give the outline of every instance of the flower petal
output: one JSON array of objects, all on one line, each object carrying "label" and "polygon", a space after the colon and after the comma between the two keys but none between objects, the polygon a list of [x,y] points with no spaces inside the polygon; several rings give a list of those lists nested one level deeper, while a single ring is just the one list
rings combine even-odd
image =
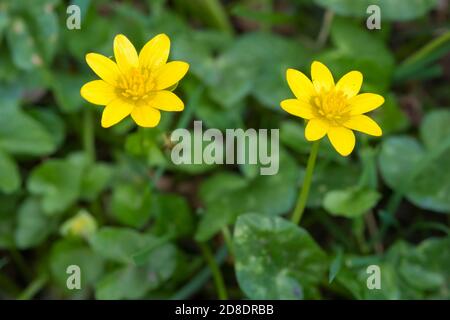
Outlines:
[{"label": "flower petal", "polygon": [[115,59],[119,68],[123,73],[127,73],[130,68],[134,68],[138,67],[139,62],[137,53],[135,48],[126,36],[119,34],[114,39],[114,43],[113,45],[114,49],[114,53]]},{"label": "flower petal", "polygon": [[133,119],[139,126],[146,127],[154,127],[160,122],[161,114],[159,110],[155,109],[148,105],[137,105],[133,110],[131,114],[131,115]]},{"label": "flower petal", "polygon": [[328,137],[331,143],[338,153],[343,156],[347,156],[353,151],[355,144],[355,135],[351,130],[344,127],[331,127],[328,132]]},{"label": "flower petal", "polygon": [[305,102],[310,102],[312,96],[316,94],[314,87],[310,79],[305,75],[301,72],[294,69],[287,69],[286,76],[289,87],[296,97],[296,98]]},{"label": "flower petal", "polygon": [[106,106],[103,111],[102,116],[101,123],[102,127],[106,128],[110,127],[115,124],[116,124],[129,115],[134,109],[134,105],[122,99],[115,99]]},{"label": "flower petal", "polygon": [[356,95],[360,91],[363,80],[363,76],[361,72],[357,71],[351,71],[346,74],[338,81],[336,85],[336,89],[342,91],[346,94],[348,98],[350,98]]},{"label": "flower petal", "polygon": [[307,103],[301,100],[295,99],[286,99],[288,100],[283,100],[281,103],[281,108],[285,111],[293,115],[306,119],[310,119],[314,116],[312,111],[312,107]]},{"label": "flower petal", "polygon": [[334,87],[334,80],[331,72],[325,65],[320,62],[316,61],[315,60],[312,64],[311,69],[311,75],[313,84],[317,92],[319,92],[323,90],[327,91]]},{"label": "flower petal", "polygon": [[365,93],[355,96],[347,101],[351,108],[351,115],[357,115],[369,112],[377,108],[383,104],[385,100],[381,95],[370,93]]},{"label": "flower petal", "polygon": [[152,95],[151,99],[148,103],[148,105],[154,108],[165,111],[182,111],[184,108],[184,104],[182,100],[178,96],[172,92],[168,91],[159,91]]},{"label": "flower petal", "polygon": [[80,89],[80,93],[83,98],[91,103],[99,105],[106,105],[116,98],[117,98],[114,87],[102,80],[95,80],[87,83]]},{"label": "flower petal", "polygon": [[162,90],[168,88],[173,85],[177,83],[178,81],[182,79],[187,72],[189,68],[189,64],[181,61],[173,61],[166,64],[159,69],[156,78],[156,90]]},{"label": "flower petal", "polygon": [[94,53],[88,53],[86,56],[86,62],[90,67],[98,76],[111,85],[115,85],[120,74],[117,64],[110,59],[100,54]]},{"label": "flower petal", "polygon": [[354,115],[356,116],[352,116],[349,120],[344,123],[344,126],[350,129],[359,131],[370,135],[377,136],[381,136],[382,134],[382,130],[376,122],[369,117],[365,115]]},{"label": "flower petal", "polygon": [[320,119],[321,118],[314,118],[310,120],[309,120],[306,126],[305,131],[305,138],[309,141],[314,141],[323,138],[327,133],[329,128],[329,124],[325,121]]},{"label": "flower petal", "polygon": [[159,34],[146,43],[146,44],[142,49],[139,54],[139,66],[151,69],[156,69],[165,64],[168,58],[170,50],[170,40],[168,36],[164,34]]}]

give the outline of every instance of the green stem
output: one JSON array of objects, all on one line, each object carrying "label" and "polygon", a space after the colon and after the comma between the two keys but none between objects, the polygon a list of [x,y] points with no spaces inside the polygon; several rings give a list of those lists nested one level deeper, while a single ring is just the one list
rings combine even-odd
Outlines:
[{"label": "green stem", "polygon": [[227,248],[230,253],[230,255],[234,255],[234,250],[233,246],[232,237],[230,232],[228,228],[228,226],[226,226],[222,228],[222,232]]},{"label": "green stem", "polygon": [[14,247],[13,246],[10,250],[11,257],[21,273],[26,280],[30,280],[32,277],[32,273],[28,266],[28,265],[19,251]]},{"label": "green stem", "polygon": [[209,19],[210,24],[218,29],[230,34],[233,34],[233,27],[229,19],[226,11],[222,3],[218,0],[198,0],[198,5],[203,7],[206,16],[205,18]]},{"label": "green stem", "polygon": [[[205,265],[198,274],[190,278],[189,282],[174,294],[170,299],[173,300],[182,300],[191,298],[193,294],[194,294],[202,288],[206,282],[210,279],[211,275],[211,271],[209,267]],[[225,245],[222,245],[218,250],[215,255],[215,260],[218,265],[222,265],[226,258],[227,254],[227,250]]]},{"label": "green stem", "polygon": [[415,74],[427,65],[436,60],[447,53],[450,45],[450,31],[448,31],[435,39],[434,39],[409,57],[400,64],[396,69],[394,76],[394,80],[398,81],[402,81]]},{"label": "green stem", "polygon": [[318,37],[317,36],[316,47],[317,49],[321,49],[325,44],[327,40],[330,33],[332,21],[333,21],[334,15],[333,11],[329,10],[326,10],[323,17],[322,24]]},{"label": "green stem", "polygon": [[140,142],[140,146],[142,158],[143,158],[145,163],[147,162],[147,156],[145,152],[146,140],[146,135],[143,127],[138,127],[138,131]]},{"label": "green stem", "polygon": [[318,141],[313,142],[312,146],[307,165],[305,176],[303,183],[297,202],[295,209],[293,213],[291,221],[295,224],[299,224],[303,214],[306,205],[312,180],[313,173],[318,152],[320,140],[316,140]]},{"label": "green stem", "polygon": [[14,281],[10,279],[10,277],[3,275],[5,274],[0,273],[0,287],[2,290],[2,295],[6,295],[8,299],[9,297],[12,298],[17,296],[20,292],[20,288],[16,285]]},{"label": "green stem", "polygon": [[42,275],[37,278],[18,296],[18,300],[28,300],[33,298],[46,284],[48,280],[48,276],[46,275]]},{"label": "green stem", "polygon": [[206,261],[207,262],[212,273],[216,288],[219,300],[227,300],[228,296],[224,282],[222,274],[209,248],[206,243],[198,243],[199,246]]},{"label": "green stem", "polygon": [[95,144],[94,127],[92,110],[88,108],[86,108],[83,113],[83,147],[86,154],[91,162],[95,162]]}]

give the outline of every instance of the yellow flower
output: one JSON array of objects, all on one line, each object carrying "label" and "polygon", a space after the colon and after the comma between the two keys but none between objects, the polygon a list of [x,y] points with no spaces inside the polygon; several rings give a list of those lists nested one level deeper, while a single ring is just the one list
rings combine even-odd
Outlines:
[{"label": "yellow flower", "polygon": [[287,69],[287,83],[297,99],[289,99],[281,102],[282,109],[289,113],[307,120],[305,131],[305,136],[308,141],[318,140],[327,135],[334,148],[343,156],[349,155],[355,147],[355,136],[352,130],[358,131],[375,136],[382,136],[382,131],[376,122],[364,114],[377,108],[384,103],[384,98],[380,95],[369,93],[358,94],[363,80],[363,75],[357,71],[348,72],[335,84],[332,74],[326,66],[318,61],[313,61],[311,68],[311,75],[312,81],[302,73],[293,69]]},{"label": "yellow flower", "polygon": [[76,236],[88,238],[95,233],[97,229],[97,225],[96,221],[86,210],[82,209],[76,215],[64,222],[60,229],[61,234],[65,236]]},{"label": "yellow flower", "polygon": [[114,50],[115,62],[105,56],[95,53],[86,54],[86,60],[90,68],[103,80],[95,80],[87,83],[80,89],[81,97],[94,104],[106,106],[103,111],[101,123],[104,128],[109,127],[119,122],[130,114],[137,125],[144,127],[154,127],[159,123],[161,116],[160,111],[180,111],[184,110],[184,104],[171,90],[187,73],[189,66],[186,62],[174,61],[167,63],[170,49],[170,39],[164,34],[157,35],[144,46],[138,55],[132,43],[124,35],[118,34],[114,40]]}]

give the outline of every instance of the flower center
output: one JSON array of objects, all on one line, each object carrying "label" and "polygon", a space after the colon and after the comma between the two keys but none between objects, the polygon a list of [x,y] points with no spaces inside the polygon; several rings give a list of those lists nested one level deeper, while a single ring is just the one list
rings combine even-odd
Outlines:
[{"label": "flower center", "polygon": [[146,68],[134,68],[126,74],[122,75],[118,82],[118,89],[121,95],[126,98],[131,99],[135,101],[148,98],[150,93],[152,92],[155,86],[155,81],[150,71]]},{"label": "flower center", "polygon": [[314,97],[312,101],[316,111],[320,117],[324,118],[333,124],[339,125],[344,122],[348,119],[350,109],[347,103],[347,97],[342,91],[330,90],[330,91],[322,93],[319,95]]}]

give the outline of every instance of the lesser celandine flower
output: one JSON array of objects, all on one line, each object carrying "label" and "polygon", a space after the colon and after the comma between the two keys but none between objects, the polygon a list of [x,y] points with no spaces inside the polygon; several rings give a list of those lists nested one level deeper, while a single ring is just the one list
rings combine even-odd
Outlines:
[{"label": "lesser celandine flower", "polygon": [[159,123],[161,116],[160,111],[182,111],[184,107],[183,103],[171,90],[184,76],[187,72],[189,67],[187,63],[180,61],[167,62],[170,49],[170,39],[164,34],[157,35],[144,46],[138,55],[132,43],[124,35],[118,34],[114,40],[114,53],[115,61],[96,53],[90,53],[86,55],[86,61],[91,68],[101,79],[86,83],[81,89],[82,97],[93,104],[104,105],[101,123],[103,127],[110,127],[130,115],[137,125],[144,127],[154,127]]},{"label": "lesser celandine flower", "polygon": [[67,236],[74,236],[88,238],[96,232],[97,228],[97,224],[95,220],[86,210],[82,209],[74,216],[68,220],[63,223],[60,230],[62,235]]},{"label": "lesser celandine flower", "polygon": [[292,217],[292,222],[298,224],[301,219],[307,201],[320,140],[326,135],[337,152],[343,156],[347,156],[353,151],[355,144],[355,136],[352,130],[358,131],[375,136],[382,136],[382,131],[376,122],[364,114],[377,108],[384,103],[384,98],[380,95],[369,93],[358,94],[363,81],[363,75],[358,71],[351,71],[346,74],[335,84],[333,76],[329,69],[322,63],[314,61],[311,67],[311,80],[301,72],[293,69],[287,69],[287,82],[296,98],[282,101],[280,106],[289,113],[307,120],[305,131],[305,138],[309,141],[314,141],[308,161],[302,187]]},{"label": "lesser celandine flower", "polygon": [[302,72],[292,69],[287,69],[287,81],[296,98],[282,101],[280,106],[289,113],[308,120],[305,130],[305,138],[310,141],[316,141],[327,135],[334,148],[343,156],[349,155],[355,147],[355,136],[352,130],[358,131],[375,136],[381,136],[382,131],[375,121],[364,114],[377,108],[384,103],[384,97],[371,93],[358,94],[362,85],[363,75],[358,71],[351,71],[343,76],[336,84],[329,69],[322,63],[315,61],[311,67],[311,82]]}]

